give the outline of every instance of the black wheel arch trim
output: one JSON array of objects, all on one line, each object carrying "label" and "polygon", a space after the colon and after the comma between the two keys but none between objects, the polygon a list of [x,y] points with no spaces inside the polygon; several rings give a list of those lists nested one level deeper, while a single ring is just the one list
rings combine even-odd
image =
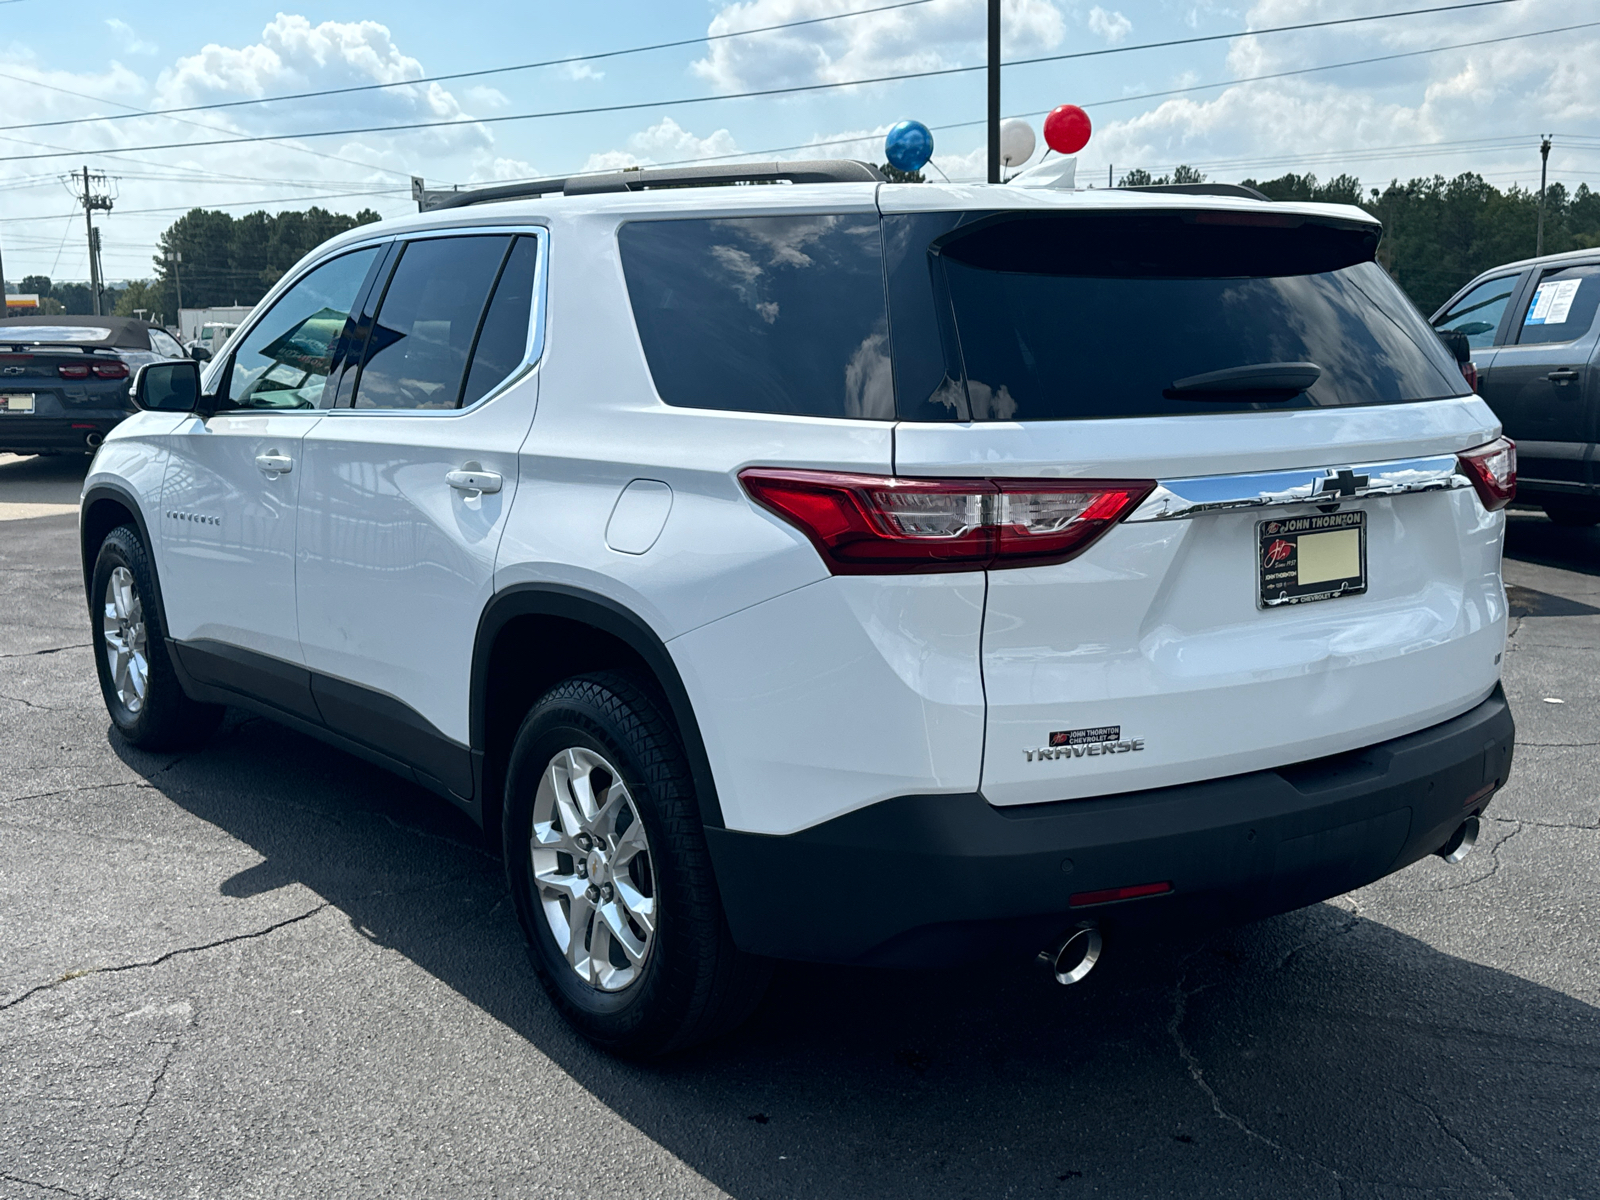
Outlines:
[{"label": "black wheel arch trim", "polygon": [[81,498],[79,523],[80,549],[86,600],[91,607],[95,602],[92,593],[93,573],[99,546],[89,547],[86,539],[88,515],[99,500],[113,500],[130,513],[150,560],[156,602],[162,615],[162,625],[165,629],[164,612],[155,541],[149,529],[141,503],[132,490],[118,483],[100,482],[89,488]]},{"label": "black wheel arch trim", "polygon": [[724,822],[710,762],[688,692],[664,642],[646,621],[627,607],[601,594],[569,585],[550,583],[513,584],[495,594],[480,617],[472,660],[470,730],[477,795],[483,796],[484,757],[487,745],[487,685],[492,647],[504,626],[521,616],[549,616],[584,624],[618,639],[639,655],[654,674],[663,691],[683,742],[696,790],[702,822],[708,828],[723,828]]}]

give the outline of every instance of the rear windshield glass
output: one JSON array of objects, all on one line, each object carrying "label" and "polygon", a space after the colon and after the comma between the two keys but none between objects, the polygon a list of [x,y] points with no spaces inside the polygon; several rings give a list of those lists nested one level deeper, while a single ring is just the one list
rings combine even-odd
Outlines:
[{"label": "rear windshield glass", "polygon": [[670,406],[823,417],[894,418],[879,218],[874,215],[807,215],[750,218],[643,221],[626,224],[618,231],[621,257],[639,334],[658,394]]},{"label": "rear windshield glass", "polygon": [[[1366,227],[1315,224],[1284,214],[1260,214],[1264,224],[1244,224],[1250,217],[1200,212],[996,217],[961,225],[930,243],[934,292],[946,288],[971,419],[1100,418],[1394,403],[1465,394],[1463,378],[1422,317],[1374,260],[1376,232]],[[1276,390],[1191,383],[1197,377],[1274,364],[1297,365],[1287,378],[1308,379],[1303,363],[1321,370],[1304,390],[1278,383]],[[902,395],[903,412],[913,416],[919,396]],[[925,401],[923,418],[946,414]]]}]

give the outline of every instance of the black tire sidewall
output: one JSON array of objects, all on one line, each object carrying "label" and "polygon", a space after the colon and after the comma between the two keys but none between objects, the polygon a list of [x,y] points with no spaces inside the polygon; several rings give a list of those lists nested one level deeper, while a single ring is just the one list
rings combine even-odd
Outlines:
[{"label": "black tire sidewall", "polygon": [[118,730],[128,740],[136,743],[143,739],[154,702],[155,671],[147,673],[147,694],[138,714],[132,713],[121,700],[109,668],[104,615],[106,587],[112,574],[119,565],[127,569],[132,576],[140,599],[146,637],[146,662],[150,662],[152,645],[163,633],[158,619],[147,557],[133,530],[125,525],[110,532],[102,542],[95,561],[90,590],[90,616],[94,658],[107,711]]},{"label": "black tire sidewall", "polygon": [[[503,830],[506,865],[514,903],[530,944],[530,954],[547,991],[571,1021],[593,1040],[625,1052],[634,1044],[666,1040],[669,1029],[681,1019],[673,976],[693,971],[694,934],[687,926],[687,886],[661,811],[663,804],[682,804],[682,796],[663,796],[660,776],[644,770],[636,750],[660,751],[661,747],[637,747],[606,711],[568,685],[559,685],[531,710],[516,740],[508,766]],[[622,774],[649,839],[658,924],[649,956],[639,979],[619,992],[603,992],[579,979],[557,945],[534,887],[529,843],[534,796],[545,769],[556,754],[575,745],[591,749],[611,762]]]}]

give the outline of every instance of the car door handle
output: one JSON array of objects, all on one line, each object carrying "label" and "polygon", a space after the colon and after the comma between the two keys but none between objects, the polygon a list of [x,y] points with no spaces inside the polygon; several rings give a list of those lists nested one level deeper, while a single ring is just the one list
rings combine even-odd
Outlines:
[{"label": "car door handle", "polygon": [[447,473],[446,480],[450,487],[462,492],[489,494],[497,493],[502,489],[503,479],[499,473],[478,469],[457,469]]},{"label": "car door handle", "polygon": [[277,474],[286,473],[292,470],[292,459],[287,455],[275,452],[267,452],[255,456],[255,464],[264,472],[271,474]]},{"label": "car door handle", "polygon": [[1580,376],[1579,370],[1568,368],[1561,368],[1548,373],[1545,378],[1550,381],[1559,385],[1577,381]]}]

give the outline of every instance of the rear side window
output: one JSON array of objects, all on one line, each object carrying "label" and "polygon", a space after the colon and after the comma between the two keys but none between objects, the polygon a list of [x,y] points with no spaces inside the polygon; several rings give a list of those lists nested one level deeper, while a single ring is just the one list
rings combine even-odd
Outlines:
[{"label": "rear side window", "polygon": [[1454,332],[1466,334],[1470,347],[1485,348],[1492,346],[1497,328],[1521,276],[1515,274],[1486,281],[1474,288],[1434,320],[1434,327],[1441,332]]},{"label": "rear side window", "polygon": [[894,391],[890,362],[880,226],[877,215],[800,215],[750,218],[643,221],[623,225],[619,231],[620,252],[639,335],[658,394],[669,405],[720,410],[825,417],[894,419]]},{"label": "rear side window", "polygon": [[1593,325],[1597,308],[1600,304],[1600,264],[1569,267],[1550,271],[1541,277],[1522,319],[1518,344],[1570,342],[1587,334]]},{"label": "rear side window", "polygon": [[532,308],[537,241],[532,235],[517,238],[500,274],[473,351],[461,402],[463,406],[475,403],[520,366],[526,356]]},{"label": "rear side window", "polygon": [[379,306],[353,402],[356,408],[411,409],[451,409],[459,406],[466,379],[466,371],[491,295],[514,239],[506,234],[425,239],[406,244]]},{"label": "rear side window", "polygon": [[[928,243],[933,266],[907,254],[904,266],[946,288],[970,417],[979,420],[1087,419],[1394,403],[1464,394],[1465,384],[1424,320],[1375,261],[1376,232],[1365,226],[1316,223],[1288,214],[1162,212],[980,217]],[[1179,382],[1241,367],[1310,362],[1322,370],[1308,390],[1269,396],[1249,390],[1189,392]],[[909,417],[957,415],[932,403],[912,393],[902,397]],[[897,370],[901,340],[896,287]],[[922,392],[934,375],[923,367]]]}]

